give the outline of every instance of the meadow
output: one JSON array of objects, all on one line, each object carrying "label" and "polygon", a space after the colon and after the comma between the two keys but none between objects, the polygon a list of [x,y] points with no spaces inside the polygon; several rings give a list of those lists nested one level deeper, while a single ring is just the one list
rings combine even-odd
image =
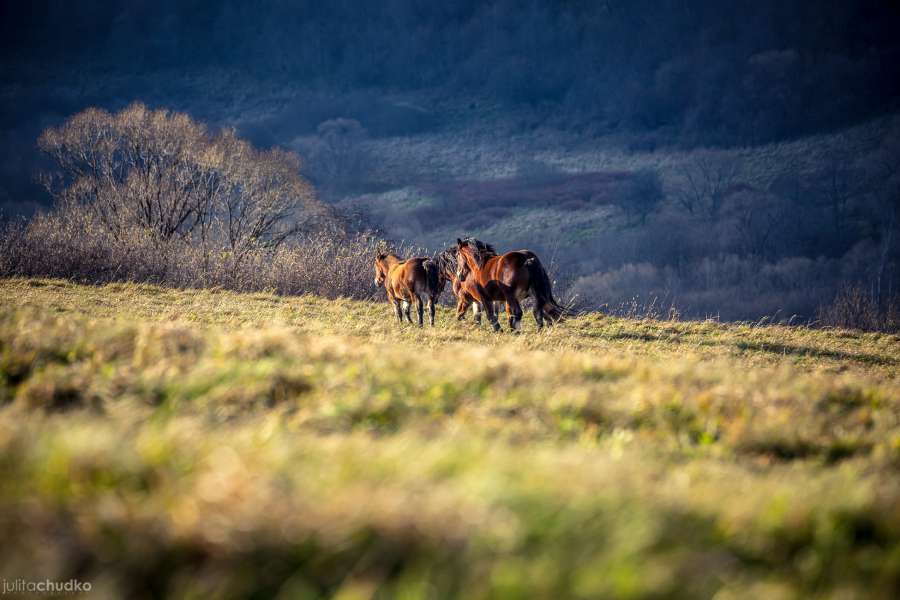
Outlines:
[{"label": "meadow", "polygon": [[893,598],[900,591],[900,335],[748,323],[624,319],[590,312],[538,333],[528,312],[522,334],[492,333],[439,308],[438,328],[398,327],[386,303],[216,290],[179,290],[140,284],[80,285],[56,279],[0,279],[0,564],[0,577],[91,581],[91,597],[470,598]]}]

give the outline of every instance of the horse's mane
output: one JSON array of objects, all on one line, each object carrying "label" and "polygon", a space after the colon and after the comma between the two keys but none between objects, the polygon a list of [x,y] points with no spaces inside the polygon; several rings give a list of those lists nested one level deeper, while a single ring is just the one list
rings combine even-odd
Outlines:
[{"label": "horse's mane", "polygon": [[483,265],[486,260],[497,255],[495,247],[489,243],[483,242],[473,237],[469,237],[462,239],[463,243],[473,249],[474,256],[479,265]]},{"label": "horse's mane", "polygon": [[456,274],[457,262],[456,247],[450,247],[435,256],[433,260],[437,263],[442,274]]},{"label": "horse's mane", "polygon": [[463,243],[475,248],[478,251],[487,255],[491,255],[496,256],[497,254],[495,247],[491,244],[479,240],[473,237],[468,237],[463,239]]}]

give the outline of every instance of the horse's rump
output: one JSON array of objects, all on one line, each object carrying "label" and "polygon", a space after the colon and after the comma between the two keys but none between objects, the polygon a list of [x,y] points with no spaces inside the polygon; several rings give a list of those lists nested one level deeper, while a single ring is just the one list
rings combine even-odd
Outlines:
[{"label": "horse's rump", "polygon": [[[409,313],[409,307],[415,303],[418,312],[419,326],[423,326],[423,294],[428,305],[430,321],[433,327],[435,318],[435,303],[443,288],[438,267],[429,257],[413,257],[401,260],[395,254],[380,254],[375,258],[376,284],[384,284],[390,303],[394,304],[398,320],[402,323],[402,311],[405,310],[407,319],[412,322]],[[401,301],[406,306],[401,308]]]},{"label": "horse's rump", "polygon": [[426,289],[426,293],[430,296],[435,299],[443,292],[444,284],[441,275],[440,267],[433,259],[427,258],[422,263],[422,267],[425,273]]},{"label": "horse's rump", "polygon": [[492,281],[496,281],[506,286],[518,300],[531,295],[535,303],[535,317],[540,328],[544,315],[552,321],[557,321],[563,317],[565,312],[553,296],[551,281],[540,260],[534,252],[527,250],[515,250],[497,256],[492,247],[467,237],[467,240],[457,240],[459,250],[466,249],[469,258],[480,268],[475,270],[481,284],[486,286]]}]

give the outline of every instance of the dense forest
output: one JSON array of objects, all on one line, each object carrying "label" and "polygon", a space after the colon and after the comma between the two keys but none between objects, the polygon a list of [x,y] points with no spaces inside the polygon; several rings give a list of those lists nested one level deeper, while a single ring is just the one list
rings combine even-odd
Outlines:
[{"label": "dense forest", "polygon": [[895,33],[900,25],[898,9],[879,1],[813,3],[745,0],[733,3],[669,1],[542,2],[529,0],[427,2],[416,0],[364,3],[351,1],[247,3],[168,0],[161,2],[55,2],[3,3],[2,40],[6,73],[24,81],[45,76],[33,67],[47,61],[62,74],[71,66],[87,66],[108,77],[170,69],[241,69],[258,77],[345,90],[367,88],[438,91],[443,94],[484,96],[566,115],[561,123],[594,129],[669,130],[683,143],[758,143],[845,125],[896,108],[900,81],[894,72],[900,53]]}]

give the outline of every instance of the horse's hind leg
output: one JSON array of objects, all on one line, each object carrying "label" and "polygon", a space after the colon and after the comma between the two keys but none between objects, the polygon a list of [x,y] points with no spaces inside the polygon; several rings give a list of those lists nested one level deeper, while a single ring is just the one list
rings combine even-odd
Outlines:
[{"label": "horse's hind leg", "polygon": [[399,300],[395,299],[392,302],[398,322],[402,325],[403,321],[403,315],[401,305]]},{"label": "horse's hind leg", "polygon": [[418,323],[419,327],[423,327],[424,323],[424,304],[421,297],[417,293],[415,296],[415,301],[417,312],[418,319]]},{"label": "horse's hind leg", "polygon": [[542,330],[544,323],[543,317],[544,307],[544,303],[540,302],[535,299],[533,310],[533,315],[537,325],[538,330]]},{"label": "horse's hind leg", "polygon": [[430,324],[433,328],[435,325],[435,299],[433,296],[429,296],[428,301],[429,316],[430,320]]},{"label": "horse's hind leg", "polygon": [[497,314],[497,312],[493,310],[493,304],[491,307],[492,310],[488,313],[489,321],[493,331],[498,332],[502,330],[499,324],[499,320]]},{"label": "horse's hind leg", "polygon": [[407,300],[403,300],[403,310],[405,314],[406,319],[409,323],[413,323],[410,315],[411,303]]},{"label": "horse's hind leg", "polygon": [[473,310],[473,319],[476,325],[481,325],[481,317],[482,307],[479,302],[475,302],[472,304]]},{"label": "horse's hind leg", "polygon": [[506,304],[506,310],[508,314],[508,318],[510,329],[514,332],[520,331],[523,312],[520,303],[514,298],[510,298]]}]

